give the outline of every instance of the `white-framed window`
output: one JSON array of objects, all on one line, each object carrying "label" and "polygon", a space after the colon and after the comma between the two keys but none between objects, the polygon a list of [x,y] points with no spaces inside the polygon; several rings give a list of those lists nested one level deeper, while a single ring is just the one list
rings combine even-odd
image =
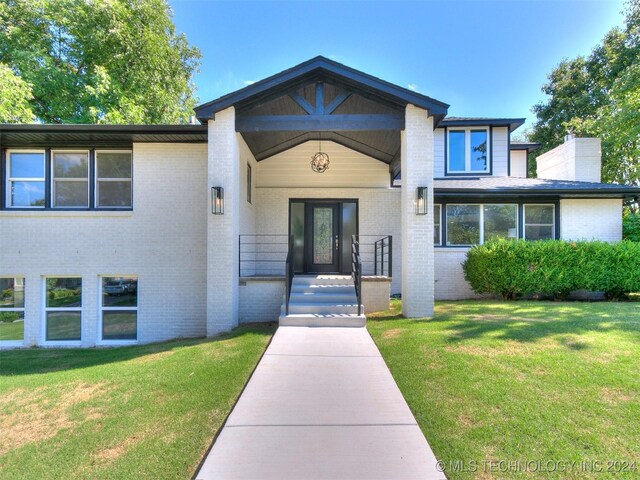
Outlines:
[{"label": "white-framed window", "polygon": [[525,204],[523,213],[524,233],[524,239],[529,240],[544,240],[555,239],[555,204]]},{"label": "white-framed window", "polygon": [[52,169],[52,206],[60,208],[89,208],[89,152],[85,150],[81,151],[75,150],[53,150],[51,157]]},{"label": "white-framed window", "polygon": [[21,208],[45,208],[45,187],[46,181],[45,154],[45,150],[7,150],[7,169],[6,196],[5,200],[8,207]]},{"label": "white-framed window", "polygon": [[24,288],[24,277],[0,277],[0,342],[17,343],[22,343],[24,339],[24,309],[25,305]]},{"label": "white-framed window", "polygon": [[434,245],[437,246],[441,245],[442,241],[441,234],[442,230],[441,225],[441,204],[435,204],[433,209],[434,221]]},{"label": "white-framed window", "polygon": [[82,297],[82,279],[78,277],[44,277],[44,289],[45,307],[44,330],[45,342],[77,342],[81,341]]},{"label": "white-framed window", "polygon": [[99,298],[100,320],[100,341],[105,342],[137,342],[138,280],[137,276],[128,275],[120,276],[100,276]]},{"label": "white-framed window", "polygon": [[447,173],[455,174],[476,173],[490,173],[491,169],[490,148],[490,136],[488,127],[467,127],[465,128],[449,128],[447,131]]},{"label": "white-framed window", "polygon": [[99,208],[130,208],[132,205],[132,152],[128,150],[97,150],[95,153],[96,170],[95,187],[95,205]]},{"label": "white-framed window", "polygon": [[518,224],[518,209],[517,204],[448,204],[446,208],[446,246],[467,246],[481,244],[494,238],[517,238]]}]

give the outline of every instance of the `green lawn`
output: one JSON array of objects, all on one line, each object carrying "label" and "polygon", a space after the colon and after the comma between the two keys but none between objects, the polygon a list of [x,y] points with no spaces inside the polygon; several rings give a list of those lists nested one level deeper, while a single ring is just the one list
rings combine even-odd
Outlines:
[{"label": "green lawn", "polygon": [[[393,310],[369,319],[368,328],[438,459],[443,461],[448,478],[587,478],[615,476],[584,471],[590,469],[636,470],[616,475],[628,478],[640,478],[640,303],[584,303],[479,301],[437,303],[435,317],[430,320],[405,320],[398,316],[399,303],[395,301]],[[514,470],[561,468],[561,463],[543,463],[548,462],[586,462],[583,467],[575,465],[572,471],[518,473]]]},{"label": "green lawn", "polygon": [[20,321],[6,322],[0,321],[0,340],[22,340],[24,334],[23,329],[24,323],[21,319]]},{"label": "green lawn", "polygon": [[186,479],[191,477],[263,352],[274,330],[274,325],[248,325],[220,338],[205,340],[184,340],[144,346],[109,349],[70,350],[56,349],[34,349],[0,352],[0,477],[14,479],[61,478],[140,479]]}]

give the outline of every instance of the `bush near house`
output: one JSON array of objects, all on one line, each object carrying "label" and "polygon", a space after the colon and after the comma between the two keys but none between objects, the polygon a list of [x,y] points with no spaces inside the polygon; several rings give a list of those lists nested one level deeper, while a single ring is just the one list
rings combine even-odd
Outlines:
[{"label": "bush near house", "polygon": [[524,295],[550,295],[556,298],[566,298],[570,292],[576,290],[603,291],[609,300],[625,298],[628,293],[640,291],[640,243],[625,241],[614,244],[596,241],[586,242],[568,242],[557,240],[532,242],[498,239],[471,248],[463,265],[465,277],[475,292],[500,295],[505,299],[514,299]]},{"label": "bush near house", "polygon": [[627,209],[623,216],[623,238],[631,241],[640,242],[640,212],[633,212]]}]

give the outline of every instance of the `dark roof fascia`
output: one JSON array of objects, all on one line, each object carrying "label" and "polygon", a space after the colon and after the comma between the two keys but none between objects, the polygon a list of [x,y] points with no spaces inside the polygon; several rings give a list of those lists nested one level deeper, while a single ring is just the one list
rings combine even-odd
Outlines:
[{"label": "dark roof fascia", "polygon": [[511,133],[512,132],[524,124],[526,120],[525,118],[488,118],[466,119],[446,118],[446,117],[440,122],[439,127],[447,127],[452,126],[452,127],[475,126],[495,126],[493,127],[505,126],[509,127]]},{"label": "dark roof fascia", "polygon": [[34,133],[103,133],[116,134],[120,133],[125,134],[180,134],[178,135],[193,134],[200,135],[208,131],[207,125],[114,125],[80,124],[0,124],[0,134],[7,132]]},{"label": "dark roof fascia", "polygon": [[530,153],[536,150],[541,147],[540,143],[515,142],[511,142],[510,147],[511,150],[525,150],[529,153]]},{"label": "dark roof fascia", "polygon": [[401,104],[412,104],[426,109],[438,119],[446,115],[449,105],[445,103],[402,87],[390,83],[321,56],[312,59],[241,89],[199,106],[194,109],[199,120],[205,121],[214,117],[215,113],[231,106],[237,106],[243,103],[268,94],[269,90],[284,90],[315,76],[328,76],[353,87],[364,87],[375,92],[383,98],[392,99]]},{"label": "dark roof fascia", "polygon": [[632,198],[640,196],[640,189],[631,187],[612,188],[600,189],[548,189],[550,188],[538,189],[533,188],[525,189],[470,189],[442,188],[434,187],[434,195],[442,197],[510,197],[514,196],[527,197],[549,197],[572,198]]}]

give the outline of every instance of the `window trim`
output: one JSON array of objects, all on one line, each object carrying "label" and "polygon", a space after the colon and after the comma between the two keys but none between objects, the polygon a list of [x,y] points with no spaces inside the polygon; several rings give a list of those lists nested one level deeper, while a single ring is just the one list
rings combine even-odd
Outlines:
[{"label": "window trim", "polygon": [[[5,195],[0,195],[0,210],[5,211],[67,211],[133,211],[134,193],[133,173],[135,160],[133,148],[121,147],[99,147],[75,146],[73,147],[60,147],[24,148],[0,147],[0,180],[5,190]],[[52,207],[53,196],[52,187],[53,175],[52,168],[52,151],[84,151],[89,150],[89,207]],[[116,151],[130,153],[132,161],[131,168],[131,205],[127,207],[97,207],[95,201],[95,181],[96,177],[95,166],[95,151],[109,152]],[[45,179],[36,181],[45,181],[45,206],[15,206],[10,205],[9,170],[10,152],[44,153]]]},{"label": "window trim", "polygon": [[467,248],[476,245],[481,245],[485,243],[485,220],[484,207],[490,205],[509,205],[515,207],[515,223],[516,235],[515,240],[519,239],[519,226],[520,222],[519,217],[519,203],[505,202],[467,203],[454,202],[445,204],[445,212],[444,219],[446,223],[449,220],[447,215],[449,206],[479,206],[479,244],[449,244],[448,240],[448,227],[445,233],[447,236],[444,240],[443,246],[456,248],[459,247]]},{"label": "window trim", "polygon": [[246,181],[247,195],[247,202],[252,205],[252,167],[250,162],[247,162],[247,169],[246,173],[247,177]]},{"label": "window trim", "polygon": [[[442,204],[434,203],[434,214],[433,213],[434,221],[434,228],[437,224],[438,228],[438,235],[439,241],[440,242],[436,243],[434,238],[434,246],[442,246],[443,242],[442,229]],[[435,213],[436,206],[439,208],[439,213],[437,216]]]},{"label": "window trim", "polygon": [[[119,149],[95,149],[93,155],[94,161],[93,190],[93,201],[94,209],[99,210],[131,210],[133,207],[133,150]],[[131,160],[130,175],[128,179],[122,178],[99,178],[99,155],[102,153],[127,153],[131,155]],[[130,182],[130,206],[100,206],[98,198],[99,193],[98,188],[98,181],[116,182],[117,181],[126,181]]]},{"label": "window trim", "polygon": [[[52,148],[49,155],[50,159],[50,201],[51,209],[59,210],[64,209],[90,209],[90,199],[91,195],[90,190],[90,184],[91,170],[90,166],[91,160],[91,149],[56,149]],[[77,154],[81,153],[86,154],[87,162],[87,174],[86,179],[78,177],[66,178],[57,178],[55,175],[55,154],[64,154],[66,153]],[[55,206],[56,195],[55,188],[56,181],[59,182],[78,182],[87,181],[87,199],[86,206]]]},{"label": "window trim", "polygon": [[4,347],[13,346],[20,346],[24,345],[25,339],[24,333],[25,327],[25,314],[26,302],[25,277],[20,275],[11,276],[5,275],[0,275],[1,279],[14,279],[14,292],[15,290],[15,281],[18,279],[22,279],[23,283],[24,300],[23,307],[5,307],[0,306],[0,312],[15,312],[22,313],[23,323],[23,340],[0,340],[0,345]]},{"label": "window trim", "polygon": [[[4,182],[5,194],[5,205],[7,209],[16,209],[41,210],[46,208],[47,198],[47,178],[47,154],[46,149],[31,149],[12,148],[6,149],[6,153],[4,156],[6,162],[5,171],[6,178]],[[45,205],[39,206],[25,206],[21,205],[17,206],[12,205],[11,190],[11,182],[32,181],[42,182],[45,187]],[[11,153],[35,153],[42,154],[43,167],[44,177],[11,177]]]},{"label": "window trim", "polygon": [[[471,176],[492,175],[493,167],[493,127],[489,126],[468,126],[464,127],[445,127],[445,176]],[[484,131],[487,137],[487,170],[471,170],[471,132]],[[451,170],[450,165],[450,147],[449,134],[456,131],[465,133],[465,170]]]},{"label": "window trim", "polygon": [[[41,338],[41,344],[49,346],[81,346],[83,337],[83,309],[85,305],[84,302],[84,286],[82,285],[84,282],[82,275],[45,275],[41,277],[42,279],[42,303]],[[52,278],[76,278],[81,280],[81,307],[47,307],[47,280]],[[76,311],[80,312],[80,340],[47,340],[47,313],[51,311]]]},{"label": "window trim", "polygon": [[[139,297],[136,293],[136,307],[105,307],[103,304],[102,284],[104,278],[129,277],[135,277],[139,290],[139,276],[134,274],[102,274],[98,276],[98,328],[96,342],[97,345],[109,345],[113,346],[122,345],[135,345],[139,343],[139,324],[138,320],[139,304]],[[136,339],[103,339],[103,314],[105,310],[108,311],[136,311]]]},{"label": "window trim", "polygon": [[550,206],[553,208],[552,215],[552,224],[528,224],[531,226],[552,226],[552,234],[551,239],[557,239],[556,228],[556,205],[552,203],[523,203],[522,224],[522,239],[526,241],[526,226],[528,225],[526,221],[526,210],[527,206]]}]

